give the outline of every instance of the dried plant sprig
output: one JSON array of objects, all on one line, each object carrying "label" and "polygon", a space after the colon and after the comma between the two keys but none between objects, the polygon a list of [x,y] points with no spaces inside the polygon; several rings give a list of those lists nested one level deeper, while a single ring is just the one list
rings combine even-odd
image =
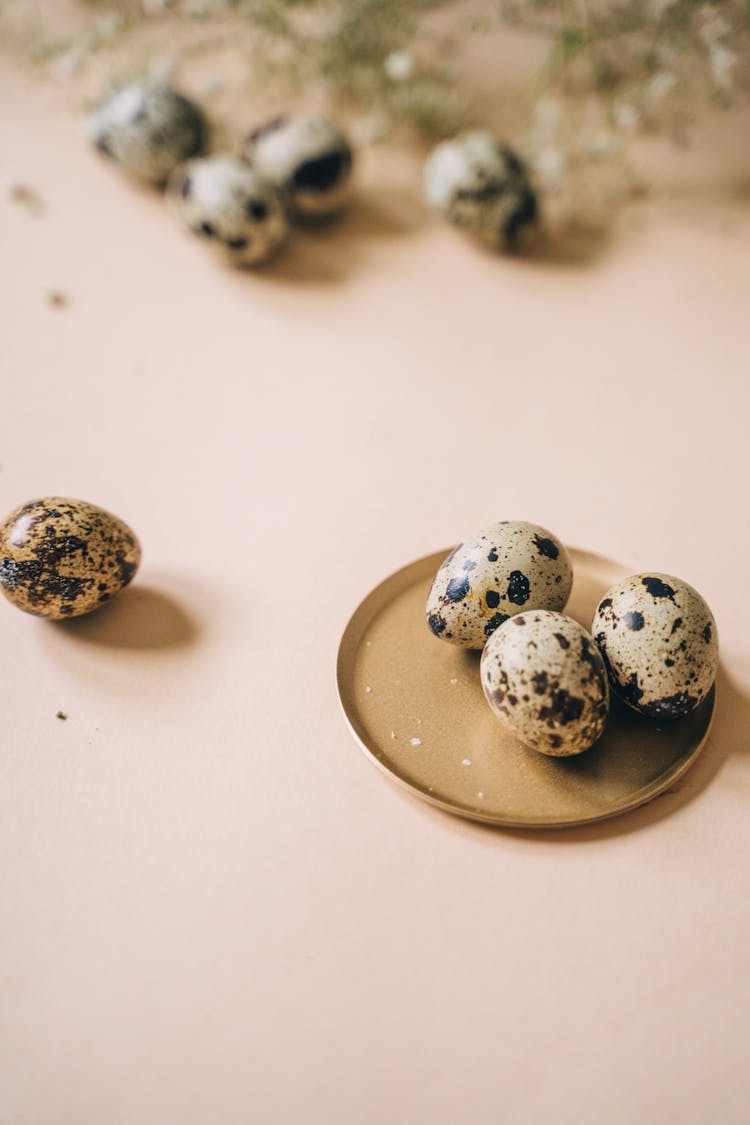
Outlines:
[{"label": "dried plant sprig", "polygon": [[[626,162],[629,140],[637,131],[657,132],[684,143],[698,107],[707,99],[719,106],[729,106],[750,85],[750,3],[746,0],[533,0],[498,0],[491,6],[483,3],[467,18],[464,6],[441,0],[120,0],[78,0],[90,17],[84,30],[64,41],[44,37],[44,0],[0,0],[0,30],[5,10],[26,6],[39,28],[33,44],[36,57],[52,63],[56,78],[69,78],[85,65],[86,59],[159,20],[167,37],[176,23],[193,30],[180,49],[187,54],[214,41],[231,42],[262,88],[278,93],[315,91],[366,116],[374,138],[405,127],[426,140],[440,139],[467,125],[484,124],[493,107],[478,104],[451,64],[474,35],[508,29],[536,37],[542,60],[537,72],[515,90],[503,92],[503,119],[511,123],[544,191],[564,195],[617,197],[632,190],[634,180]],[[435,15],[452,28],[451,36],[435,32]]]}]

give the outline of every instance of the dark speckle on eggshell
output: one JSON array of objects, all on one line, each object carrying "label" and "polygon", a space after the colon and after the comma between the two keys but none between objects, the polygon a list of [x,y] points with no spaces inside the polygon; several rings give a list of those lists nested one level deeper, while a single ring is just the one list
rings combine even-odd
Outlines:
[{"label": "dark speckle on eggshell", "polygon": [[507,596],[509,601],[517,605],[525,605],[529,598],[530,586],[528,578],[520,570],[515,570],[511,572],[508,583]]},{"label": "dark speckle on eggshell", "polygon": [[558,558],[559,553],[559,549],[552,539],[538,535],[534,535],[534,542],[539,552],[546,557],[554,560]]},{"label": "dark speckle on eggshell", "polygon": [[468,577],[464,576],[454,578],[450,580],[446,588],[446,597],[451,601],[461,601],[469,594],[470,585]]},{"label": "dark speckle on eggshell", "polygon": [[486,636],[490,636],[495,630],[507,620],[509,619],[508,615],[501,613],[496,613],[487,621],[484,628],[484,632]]},{"label": "dark speckle on eggshell", "polygon": [[675,591],[671,586],[667,584],[657,577],[650,576],[646,576],[641,579],[642,583],[654,598],[665,598],[674,599]]},{"label": "dark speckle on eggshell", "polygon": [[624,614],[622,620],[626,627],[632,630],[637,631],[643,628],[644,624],[644,617],[639,611],[632,611]]},{"label": "dark speckle on eggshell", "polygon": [[431,630],[436,636],[440,636],[446,629],[446,621],[440,614],[434,613],[427,616],[428,624]]}]

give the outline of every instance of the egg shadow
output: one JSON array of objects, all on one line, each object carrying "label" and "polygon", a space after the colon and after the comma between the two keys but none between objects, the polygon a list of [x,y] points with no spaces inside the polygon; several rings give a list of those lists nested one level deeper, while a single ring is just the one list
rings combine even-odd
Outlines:
[{"label": "egg shadow", "polygon": [[69,639],[88,644],[118,649],[146,650],[176,649],[189,647],[197,640],[200,630],[195,618],[171,595],[147,586],[137,585],[126,589],[110,602],[94,613],[53,623],[55,629]]},{"label": "egg shadow", "polygon": [[596,225],[565,224],[555,228],[542,227],[537,236],[525,250],[516,256],[520,264],[530,268],[541,267],[552,267],[572,269],[591,266],[597,263],[611,247],[613,233],[613,224],[603,222]]},{"label": "egg shadow", "polygon": [[577,827],[553,829],[543,832],[536,830],[518,830],[515,834],[522,838],[567,843],[595,841],[627,834],[656,824],[677,812],[706,790],[731,754],[748,751],[746,732],[750,723],[750,699],[732,680],[720,662],[716,683],[716,698],[714,723],[705,745],[693,765],[671,785],[646,804],[611,819]]},{"label": "egg shadow", "polygon": [[366,266],[377,243],[405,237],[414,233],[425,220],[422,210],[408,194],[391,193],[387,206],[364,194],[355,195],[342,211],[331,216],[296,220],[287,243],[280,253],[262,267],[264,281],[300,285],[339,284],[358,269]]}]

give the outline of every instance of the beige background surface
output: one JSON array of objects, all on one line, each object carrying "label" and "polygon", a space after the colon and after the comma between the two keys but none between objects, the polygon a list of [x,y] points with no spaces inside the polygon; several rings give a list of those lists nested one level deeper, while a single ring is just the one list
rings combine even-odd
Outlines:
[{"label": "beige background surface", "polygon": [[[747,1010],[750,997],[750,819],[747,465],[750,219],[747,120],[719,120],[692,154],[668,158],[656,197],[631,209],[596,256],[584,261],[494,261],[420,213],[416,164],[395,154],[366,154],[358,203],[335,232],[304,234],[269,271],[249,277],[226,272],[179,232],[158,198],[132,188],[82,144],[80,118],[51,87],[3,62],[0,77],[1,173],[33,184],[45,201],[40,216],[2,195],[0,508],[49,492],[84,497],[116,511],[140,533],[146,557],[136,586],[100,615],[56,628],[1,605],[3,717],[0,763],[0,1114],[1,1125],[376,1125],[664,1123],[738,1125],[748,1119]],[[437,813],[387,782],[356,749],[338,712],[333,679],[337,643],[350,612],[372,586],[404,563],[503,516],[541,521],[565,540],[641,568],[677,573],[701,589],[718,617],[724,664],[714,736],[696,768],[654,805],[605,826],[547,835],[492,831]],[[69,294],[68,308],[51,308],[44,295],[55,287]]]}]

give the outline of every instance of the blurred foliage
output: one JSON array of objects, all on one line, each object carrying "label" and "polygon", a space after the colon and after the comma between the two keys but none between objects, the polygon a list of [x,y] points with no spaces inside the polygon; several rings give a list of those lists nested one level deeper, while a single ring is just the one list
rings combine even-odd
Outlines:
[{"label": "blurred foliage", "polygon": [[[217,0],[65,0],[83,19],[83,30],[62,41],[44,32],[51,0],[0,0],[0,32],[6,15],[25,11],[31,28],[30,50],[62,80],[85,68],[87,58],[149,26],[156,27],[167,50],[179,39],[174,30],[194,28],[192,49],[231,46],[247,64],[254,80],[275,97],[282,92],[326,100],[345,106],[350,116],[359,115],[362,139],[377,140],[403,128],[431,142],[467,126],[503,120],[533,168],[540,187],[551,194],[574,191],[584,196],[603,168],[618,170],[609,180],[604,194],[628,194],[634,186],[626,155],[631,137],[644,132],[659,133],[684,144],[699,105],[729,106],[748,89],[750,71],[750,0],[462,0]],[[464,62],[474,43],[488,37],[511,37],[525,48],[530,42],[539,65],[511,89],[498,67],[497,108],[473,94],[471,68]]]}]

